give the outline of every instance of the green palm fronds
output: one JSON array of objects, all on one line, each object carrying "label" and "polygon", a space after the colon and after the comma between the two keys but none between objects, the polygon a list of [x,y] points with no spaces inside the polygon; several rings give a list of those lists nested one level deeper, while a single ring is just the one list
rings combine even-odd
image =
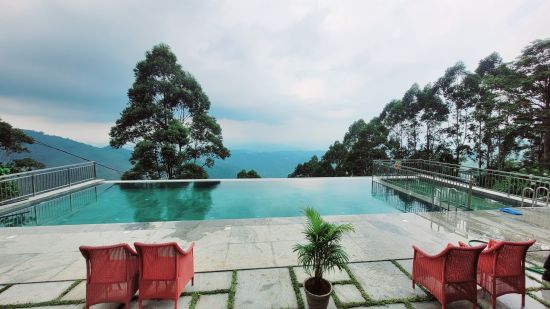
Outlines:
[{"label": "green palm fronds", "polygon": [[317,282],[321,280],[324,273],[335,268],[342,269],[349,260],[348,256],[340,243],[342,236],[346,233],[354,231],[352,224],[338,224],[326,222],[315,209],[309,207],[304,210],[307,219],[307,223],[303,232],[308,242],[305,244],[296,244],[292,250],[298,254],[298,262],[310,276],[313,275]]}]

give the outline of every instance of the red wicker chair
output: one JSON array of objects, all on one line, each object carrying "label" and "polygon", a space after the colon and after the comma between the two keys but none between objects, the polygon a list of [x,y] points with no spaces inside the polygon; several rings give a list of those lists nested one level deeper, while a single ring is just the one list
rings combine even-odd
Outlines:
[{"label": "red wicker chair", "polygon": [[138,301],[140,309],[142,308],[142,300],[149,299],[169,299],[174,300],[176,309],[178,308],[178,300],[184,288],[190,280],[194,285],[194,271],[193,242],[186,252],[177,243],[173,242],[172,243],[152,244],[134,243],[139,255],[139,266],[140,270],[139,283],[139,294]]},{"label": "red wicker chair", "polygon": [[492,307],[496,309],[496,298],[502,295],[510,293],[518,293],[522,295],[522,306],[525,306],[525,261],[527,250],[535,243],[535,239],[524,242],[509,242],[505,241],[501,242],[490,240],[487,249],[481,253],[478,263],[477,274],[477,283],[486,291],[491,294],[492,300]]},{"label": "red wicker chair", "polygon": [[413,289],[417,283],[423,286],[442,304],[442,308],[444,309],[447,304],[460,300],[470,300],[473,304],[473,308],[477,308],[477,297],[476,268],[479,255],[486,245],[482,245],[474,247],[468,247],[463,244],[459,247],[449,244],[445,249],[438,254],[431,256],[413,245],[414,253],[412,283]]},{"label": "red wicker chair", "polygon": [[101,303],[124,303],[126,308],[130,308],[129,304],[138,287],[138,257],[136,252],[127,244],[119,244],[110,246],[80,246],[79,248],[86,261],[86,268],[87,272],[86,279],[86,309],[93,305]]}]

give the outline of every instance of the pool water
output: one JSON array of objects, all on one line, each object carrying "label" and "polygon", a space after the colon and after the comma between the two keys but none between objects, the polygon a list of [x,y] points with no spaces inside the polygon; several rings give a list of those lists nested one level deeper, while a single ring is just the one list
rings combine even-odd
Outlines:
[{"label": "pool water", "polygon": [[308,206],[314,207],[323,215],[337,215],[370,214],[431,211],[432,207],[426,203],[377,183],[373,184],[370,178],[309,178],[307,179],[281,179],[205,182],[105,183],[33,205],[27,208],[5,215],[0,215],[0,226],[52,225],[171,221],[279,217],[300,216],[304,208]]},{"label": "pool water", "polygon": [[[389,182],[400,187],[425,196],[431,198],[434,192],[434,188],[438,188],[441,190],[445,190],[449,188],[442,184],[438,187],[434,187],[432,183],[418,179],[408,180],[393,179],[388,179]],[[504,207],[508,207],[512,206],[495,200],[477,195],[472,195],[470,208],[473,210],[485,210],[496,209]],[[468,197],[467,192],[463,191],[459,191],[460,196],[458,197],[462,207],[466,207],[466,201]],[[447,197],[443,197],[443,206],[446,207],[447,201]],[[456,205],[456,195],[454,202],[452,205]]]}]

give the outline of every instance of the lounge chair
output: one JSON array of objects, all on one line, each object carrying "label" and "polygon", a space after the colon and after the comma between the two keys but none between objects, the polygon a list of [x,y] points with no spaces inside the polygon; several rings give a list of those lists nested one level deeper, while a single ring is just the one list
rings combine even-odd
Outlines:
[{"label": "lounge chair", "polygon": [[490,240],[488,244],[487,249],[482,252],[479,258],[477,270],[477,283],[492,296],[492,307],[496,309],[496,298],[502,295],[510,293],[518,293],[522,295],[522,306],[525,306],[525,261],[527,250],[535,243],[535,239],[524,242],[511,242]]},{"label": "lounge chair", "polygon": [[86,309],[93,305],[101,303],[124,303],[127,309],[131,307],[129,305],[131,300],[138,288],[138,256],[134,249],[127,244],[119,244],[110,246],[80,246],[79,248],[86,261]]},{"label": "lounge chair", "polygon": [[473,308],[477,308],[477,290],[476,277],[477,263],[479,255],[486,245],[481,245],[474,247],[455,246],[450,244],[438,254],[434,255],[430,255],[413,245],[414,253],[412,283],[413,289],[416,284],[420,284],[426,288],[441,304],[443,309],[448,304],[460,300],[470,300],[473,304]]},{"label": "lounge chair", "polygon": [[142,309],[142,301],[146,299],[169,299],[174,300],[176,309],[178,308],[178,301],[183,290],[190,280],[194,285],[194,271],[193,242],[186,252],[176,242],[159,244],[146,244],[137,242],[134,244],[139,256],[139,267],[140,271],[139,280],[139,294],[138,298],[139,308]]}]

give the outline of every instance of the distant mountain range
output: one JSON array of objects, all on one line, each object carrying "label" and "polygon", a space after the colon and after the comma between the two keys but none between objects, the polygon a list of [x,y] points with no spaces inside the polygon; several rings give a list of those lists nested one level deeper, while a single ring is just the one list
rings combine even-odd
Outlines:
[{"label": "distant mountain range", "polygon": [[[131,166],[129,159],[131,151],[127,149],[116,149],[109,147],[96,147],[69,139],[57,136],[48,135],[44,133],[30,130],[23,130],[38,142],[27,146],[31,153],[20,154],[24,157],[30,157],[45,164],[47,167],[51,167],[75,163],[84,162],[83,160],[55,149],[45,146],[46,145],[61,149],[84,158],[103,164],[117,170],[124,171],[128,170]],[[231,156],[225,160],[217,160],[215,166],[207,170],[210,178],[236,178],[237,173],[243,169],[249,170],[254,168],[263,178],[274,178],[287,177],[297,164],[308,160],[314,155],[322,155],[325,151],[275,151],[259,152],[235,149],[231,151]],[[98,177],[105,179],[120,179],[120,173],[98,166]]]}]

